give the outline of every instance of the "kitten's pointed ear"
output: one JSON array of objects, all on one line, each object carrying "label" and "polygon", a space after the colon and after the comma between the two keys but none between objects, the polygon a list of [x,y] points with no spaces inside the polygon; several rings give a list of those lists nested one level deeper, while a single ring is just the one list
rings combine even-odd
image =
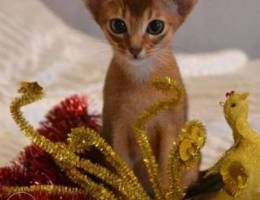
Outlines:
[{"label": "kitten's pointed ear", "polygon": [[191,12],[196,4],[197,4],[198,0],[172,0],[176,6],[178,8],[176,9],[180,17],[181,23],[184,22],[187,17]]},{"label": "kitten's pointed ear", "polygon": [[101,2],[102,0],[83,0],[83,1],[88,9],[89,9],[94,18],[98,21],[98,17],[101,4],[102,6],[102,2]]}]

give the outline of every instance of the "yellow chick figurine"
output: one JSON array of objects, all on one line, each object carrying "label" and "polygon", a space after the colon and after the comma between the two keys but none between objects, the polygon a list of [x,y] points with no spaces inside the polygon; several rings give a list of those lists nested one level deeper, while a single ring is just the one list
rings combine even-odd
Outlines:
[{"label": "yellow chick figurine", "polygon": [[224,105],[224,110],[225,118],[233,132],[234,144],[225,154],[216,165],[207,172],[204,178],[206,180],[209,176],[221,177],[220,181],[222,181],[222,187],[215,194],[205,197],[204,195],[201,197],[192,199],[223,200],[260,200],[260,136],[249,126],[248,119],[248,112],[249,108],[247,99],[249,95],[248,93],[238,93],[232,92],[227,94],[227,99]]}]

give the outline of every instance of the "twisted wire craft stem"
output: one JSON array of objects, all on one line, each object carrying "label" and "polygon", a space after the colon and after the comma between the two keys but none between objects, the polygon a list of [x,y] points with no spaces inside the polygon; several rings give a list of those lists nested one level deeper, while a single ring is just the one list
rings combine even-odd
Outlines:
[{"label": "twisted wire craft stem", "polygon": [[[61,169],[65,171],[67,175],[75,184],[79,185],[84,192],[97,199],[108,200],[117,200],[126,197],[130,200],[152,200],[146,193],[133,172],[112,148],[94,130],[83,128],[77,128],[72,130],[68,137],[67,144],[63,143],[54,143],[37,132],[24,117],[20,109],[26,105],[34,102],[42,98],[43,94],[42,88],[36,83],[23,83],[20,90],[22,96],[14,100],[11,105],[11,112],[15,121],[19,126],[21,130],[27,137],[31,138],[32,142],[44,150],[52,156]],[[138,119],[135,125],[135,135],[142,154],[147,171],[154,190],[156,200],[179,200],[183,195],[183,189],[181,185],[181,178],[187,168],[181,168],[180,163],[181,158],[177,152],[178,147],[175,142],[169,158],[169,172],[171,184],[168,192],[163,191],[160,185],[159,172],[159,168],[154,156],[146,134],[146,126],[149,121],[160,112],[164,110],[173,108],[178,105],[185,93],[184,89],[173,79],[166,77],[167,78],[157,79],[152,82],[153,86],[158,90],[166,94],[167,98],[161,101],[156,103],[146,110]],[[95,164],[86,159],[83,159],[75,153],[87,150],[91,146],[96,148],[104,155],[106,160],[114,168],[115,173],[98,164]],[[87,174],[93,175],[105,183],[111,186],[115,189],[111,191],[102,184],[94,182]],[[53,186],[52,192],[58,191],[58,186]],[[113,193],[117,191],[122,195],[118,197]],[[22,190],[23,188],[16,187],[16,190]],[[42,188],[39,185],[35,190]],[[193,166],[191,164],[186,166]],[[42,189],[45,189],[43,185]]]},{"label": "twisted wire craft stem", "polygon": [[[72,167],[80,168],[102,180],[113,187],[124,195],[128,196],[129,200],[134,200],[140,198],[141,194],[143,199],[150,199],[145,197],[145,194],[136,193],[137,189],[135,192],[136,187],[118,176],[100,165],[94,164],[87,160],[83,160],[72,151],[69,151],[65,145],[61,143],[54,143],[48,139],[41,135],[36,131],[34,129],[24,117],[20,109],[24,106],[34,102],[42,98],[43,94],[42,88],[36,83],[23,83],[21,89],[19,90],[22,94],[22,97],[17,98],[12,102],[10,110],[15,121],[19,126],[21,130],[27,137],[31,138],[32,142],[53,156],[56,161],[63,164],[63,168],[74,168]],[[96,187],[96,185],[92,185],[92,187]],[[86,182],[91,183],[87,180],[86,178]]]},{"label": "twisted wire craft stem", "polygon": [[152,81],[153,86],[158,90],[170,96],[162,101],[156,103],[147,109],[138,119],[134,128],[136,139],[142,153],[143,158],[149,177],[151,183],[155,194],[156,199],[162,200],[167,198],[162,189],[160,185],[159,171],[159,167],[153,154],[152,149],[147,138],[146,126],[150,120],[154,117],[160,112],[167,109],[174,108],[181,100],[185,94],[184,90],[176,81],[169,77],[164,78],[156,79]]},{"label": "twisted wire craft stem", "polygon": [[[167,194],[167,198],[170,199],[181,200],[184,198],[185,194],[185,189],[183,185],[182,180],[187,171],[197,164],[198,164],[201,159],[201,155],[200,151],[203,146],[204,146],[206,138],[206,131],[204,126],[198,121],[192,121],[188,122],[182,130],[179,136],[180,140],[179,143],[182,143],[185,139],[187,142],[187,140],[191,141],[195,149],[195,153],[194,151],[190,159],[186,161],[182,160],[180,153],[182,151],[181,146],[174,142],[173,145],[172,149],[171,149],[168,161],[168,174],[170,183],[169,190]],[[194,126],[199,131],[199,135],[195,138],[192,137],[192,131],[194,131]]]},{"label": "twisted wire craft stem", "polygon": [[[73,129],[68,139],[69,144],[72,140],[73,142],[73,136],[75,136],[78,138],[82,138],[81,143],[86,143],[85,147],[84,149],[84,145],[80,145],[83,148],[80,150],[88,149],[90,144],[101,151],[103,153],[106,160],[116,171],[119,176],[133,186],[135,193],[139,196],[138,198],[149,200],[150,199],[139,182],[137,178],[134,174],[132,170],[130,170],[130,169],[125,161],[121,159],[119,155],[115,153],[115,152],[111,146],[107,144],[105,140],[97,134],[94,130],[83,128],[75,128],[77,129]],[[79,146],[78,143],[74,145]],[[74,148],[76,147],[71,147]]]},{"label": "twisted wire craft stem", "polygon": [[167,199],[179,199],[177,194],[183,192],[178,189],[174,187],[177,186],[177,187],[181,185],[181,183],[178,183],[178,179],[176,182],[176,173],[177,171],[174,172],[174,170],[178,168],[177,165],[179,164],[171,165],[173,164],[175,160],[179,163],[179,159],[177,158],[176,160],[176,154],[178,147],[176,142],[173,142],[173,145],[171,150],[170,153],[168,161],[168,169],[167,167],[168,173],[167,171],[169,178],[169,188],[167,194]]},{"label": "twisted wire craft stem", "polygon": [[85,191],[78,188],[69,187],[65,186],[51,185],[32,185],[34,186],[22,187],[18,187],[4,186],[0,187],[0,191],[4,192],[7,195],[11,195],[17,193],[33,193],[38,191],[47,192],[53,194],[53,195],[58,194],[63,194],[78,195],[80,194],[87,195]]},{"label": "twisted wire craft stem", "polygon": [[114,194],[114,193],[105,188],[103,185],[95,183],[95,182],[91,180],[88,176],[84,175],[83,175],[76,169],[72,169],[67,171],[66,172],[67,176],[76,184],[79,185],[86,190],[86,192],[90,195],[95,199],[108,200],[118,200],[118,199]]}]

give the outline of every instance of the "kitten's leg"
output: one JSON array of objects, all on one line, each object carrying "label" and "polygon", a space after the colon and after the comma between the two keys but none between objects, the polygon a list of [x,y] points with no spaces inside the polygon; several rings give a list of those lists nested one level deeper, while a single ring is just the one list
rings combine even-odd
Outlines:
[{"label": "kitten's leg", "polygon": [[113,132],[113,147],[116,152],[127,162],[129,167],[132,169],[133,169],[134,165],[134,163],[130,156],[130,146],[128,134],[129,132],[126,126],[125,126],[121,123],[117,123],[117,127],[116,125]]},{"label": "kitten's leg", "polygon": [[160,145],[159,160],[161,179],[163,186],[167,186],[168,184],[168,175],[167,173],[168,159],[170,152],[173,146],[173,142],[176,141],[177,136],[178,134],[176,126],[174,124],[170,124],[164,123],[161,127],[161,133],[160,139],[161,137]]},{"label": "kitten's leg", "polygon": [[110,119],[112,115],[111,114],[109,109],[108,109],[109,107],[106,102],[108,100],[104,99],[104,105],[102,113],[103,113],[102,116],[102,126],[101,135],[106,141],[107,142],[111,145],[112,145],[112,141],[113,137],[112,132],[112,126],[111,119]]}]

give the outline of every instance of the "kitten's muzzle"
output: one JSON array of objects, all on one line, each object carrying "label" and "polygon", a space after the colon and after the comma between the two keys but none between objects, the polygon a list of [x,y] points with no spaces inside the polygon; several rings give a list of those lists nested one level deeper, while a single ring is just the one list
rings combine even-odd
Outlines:
[{"label": "kitten's muzzle", "polygon": [[129,48],[130,53],[132,54],[135,59],[138,59],[139,56],[142,51],[142,48],[131,48],[133,47]]}]

